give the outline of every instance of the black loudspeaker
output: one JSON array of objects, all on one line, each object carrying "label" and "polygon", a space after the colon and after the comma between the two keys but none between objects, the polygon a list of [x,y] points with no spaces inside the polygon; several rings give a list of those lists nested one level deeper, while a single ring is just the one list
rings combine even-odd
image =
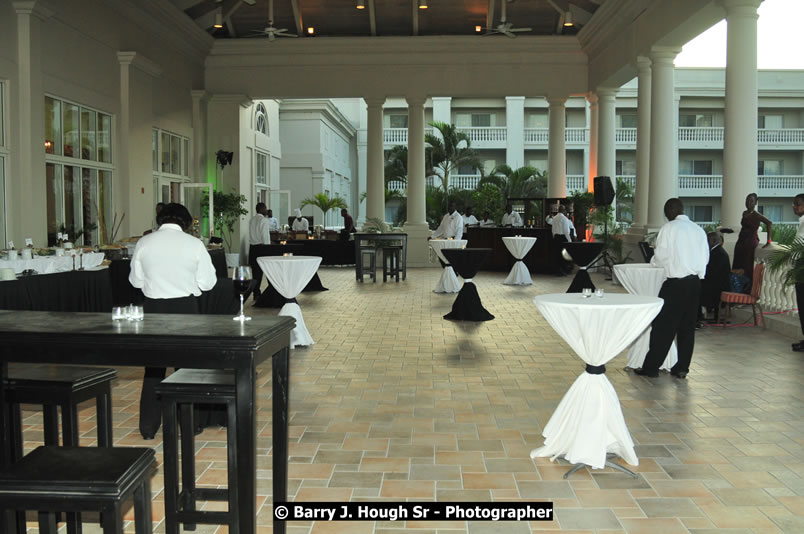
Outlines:
[{"label": "black loudspeaker", "polygon": [[599,176],[594,178],[594,202],[595,206],[607,206],[611,204],[615,197],[615,194],[610,177],[606,176]]}]

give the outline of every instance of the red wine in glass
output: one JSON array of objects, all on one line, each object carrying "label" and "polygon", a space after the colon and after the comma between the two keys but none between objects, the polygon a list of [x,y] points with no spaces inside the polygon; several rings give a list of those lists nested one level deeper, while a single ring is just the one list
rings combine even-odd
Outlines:
[{"label": "red wine in glass", "polygon": [[251,284],[251,280],[243,280],[235,279],[233,282],[235,292],[241,295],[245,295],[249,288]]},{"label": "red wine in glass", "polygon": [[240,311],[239,315],[234,317],[233,320],[244,321],[250,320],[251,318],[244,315],[244,295],[248,290],[252,281],[252,277],[251,268],[248,266],[239,266],[234,268],[233,277],[233,284],[234,290],[240,295]]}]

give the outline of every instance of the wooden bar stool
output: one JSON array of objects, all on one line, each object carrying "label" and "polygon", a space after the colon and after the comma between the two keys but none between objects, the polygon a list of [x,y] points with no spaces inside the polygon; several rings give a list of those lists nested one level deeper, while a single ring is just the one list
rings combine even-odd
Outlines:
[{"label": "wooden bar stool", "polygon": [[123,534],[123,503],[133,496],[135,515],[135,534],[152,534],[150,478],[155,471],[153,450],[146,448],[114,448],[41,446],[17,462],[0,471],[0,517],[4,517],[8,511],[35,510],[39,512],[39,531],[43,534],[57,534],[56,512],[100,512],[103,534]]},{"label": "wooden bar stool", "polygon": [[[186,530],[195,530],[196,523],[209,524],[228,524],[230,532],[239,532],[240,526],[237,510],[237,470],[236,437],[237,429],[235,399],[236,394],[234,371],[203,370],[183,368],[173,373],[157,386],[156,391],[161,397],[163,416],[163,442],[165,493],[165,524],[166,534],[178,534],[180,522]],[[193,420],[193,407],[194,403],[207,404],[225,404],[227,408],[227,463],[228,489],[197,488],[195,484],[195,426]],[[224,512],[196,511],[196,504],[198,500],[228,501],[228,510]],[[179,438],[181,450],[181,488],[179,484]]]},{"label": "wooden bar stool", "polygon": [[[372,246],[359,246],[360,262],[358,276],[359,281],[363,283],[364,275],[369,274],[373,282],[376,283],[376,247]],[[368,258],[368,267],[366,267],[366,258]]]},{"label": "wooden bar stool", "polygon": [[395,281],[399,282],[401,256],[402,246],[383,246],[383,282],[387,281],[388,276],[395,277]]}]

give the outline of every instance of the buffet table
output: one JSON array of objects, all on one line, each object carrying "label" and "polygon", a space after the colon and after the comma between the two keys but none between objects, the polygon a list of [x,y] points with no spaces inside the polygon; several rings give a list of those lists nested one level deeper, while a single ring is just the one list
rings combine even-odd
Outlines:
[{"label": "buffet table", "polygon": [[7,268],[13,269],[17,275],[26,270],[34,270],[38,274],[50,274],[60,272],[66,272],[78,269],[81,265],[85,269],[99,266],[102,262],[105,254],[92,252],[82,254],[80,261],[77,253],[74,259],[70,254],[70,250],[67,250],[65,256],[57,256],[53,255],[43,256],[36,256],[28,260],[18,258],[14,260],[0,260],[0,269]]},{"label": "buffet table", "polygon": [[65,272],[43,275],[19,276],[17,280],[0,281],[0,308],[8,310],[83,312],[110,312],[113,304],[113,293],[109,271],[103,267],[89,270]]},{"label": "buffet table", "polygon": [[[255,317],[249,322],[235,322],[228,318],[193,315],[147,314],[142,322],[112,322],[110,313],[94,314],[0,311],[0,446],[0,467],[8,465],[12,456],[11,424],[5,389],[9,362],[41,364],[77,364],[82,365],[221,369],[234,371],[236,386],[235,406],[237,426],[236,437],[238,507],[235,514],[239,521],[231,534],[255,534],[257,530],[257,431],[257,419],[256,368],[268,359],[272,361],[272,412],[273,502],[287,502],[289,365],[289,339],[295,322],[289,317]],[[274,534],[285,533],[285,521],[274,521]],[[10,521],[15,522],[17,514],[7,514]],[[9,525],[9,532],[17,532],[16,525]]]},{"label": "buffet table", "polygon": [[552,274],[555,270],[552,265],[552,259],[554,254],[551,230],[542,228],[469,227],[462,237],[468,241],[467,248],[491,248],[492,252],[484,263],[483,270],[494,271],[510,271],[516,262],[503,241],[503,237],[514,237],[518,235],[524,237],[535,237],[536,241],[534,245],[524,258],[523,263],[530,273]]}]

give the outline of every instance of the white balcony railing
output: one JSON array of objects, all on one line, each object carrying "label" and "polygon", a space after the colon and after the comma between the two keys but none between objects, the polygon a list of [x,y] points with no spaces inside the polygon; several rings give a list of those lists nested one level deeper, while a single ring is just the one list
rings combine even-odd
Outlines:
[{"label": "white balcony railing", "polygon": [[384,144],[399,145],[406,145],[408,140],[408,135],[407,128],[385,128],[383,134],[384,132]]},{"label": "white balcony railing", "polygon": [[506,127],[459,127],[456,131],[467,134],[470,140],[473,144],[478,143],[505,143],[507,139],[507,131]]},{"label": "white balcony railing", "polygon": [[405,184],[403,182],[395,181],[392,181],[388,182],[386,187],[389,191],[393,191],[404,192],[406,188]]},{"label": "white balcony railing", "polygon": [[615,142],[623,144],[635,144],[637,139],[637,128],[617,128],[615,132]]},{"label": "white balcony railing", "polygon": [[463,175],[457,174],[455,175],[451,175],[449,179],[449,187],[456,189],[466,189],[471,190],[475,189],[481,177],[478,175]]},{"label": "white balcony railing", "polygon": [[524,144],[547,144],[549,140],[549,130],[545,128],[524,128]]},{"label": "white balcony railing", "polygon": [[633,188],[635,188],[636,184],[636,179],[635,175],[621,175],[616,177],[618,180],[622,180]]},{"label": "white balcony railing", "polygon": [[757,131],[758,137],[758,144],[791,145],[800,145],[804,144],[804,129],[760,129]]},{"label": "white balcony railing", "polygon": [[785,271],[772,272],[766,267],[764,274],[760,297],[760,301],[764,311],[777,312],[787,312],[794,316],[799,313],[793,310],[798,308],[794,286],[785,286],[784,281]]},{"label": "white balcony railing", "polygon": [[571,144],[588,143],[588,129],[584,128],[565,128],[565,141],[567,144]]},{"label": "white balcony railing", "polygon": [[679,127],[678,132],[678,139],[680,142],[723,143],[724,133],[724,129],[721,127]]},{"label": "white balcony railing", "polygon": [[587,188],[587,183],[585,175],[566,175],[566,189],[568,193],[576,191],[586,192]]},{"label": "white balcony railing", "polygon": [[687,196],[700,195],[707,195],[719,194],[722,190],[722,175],[680,175],[678,185],[680,194],[686,194]]},{"label": "white balcony railing", "polygon": [[758,176],[758,189],[766,191],[769,190],[786,190],[795,191],[794,195],[804,190],[804,176],[788,175],[780,175],[778,176]]}]

